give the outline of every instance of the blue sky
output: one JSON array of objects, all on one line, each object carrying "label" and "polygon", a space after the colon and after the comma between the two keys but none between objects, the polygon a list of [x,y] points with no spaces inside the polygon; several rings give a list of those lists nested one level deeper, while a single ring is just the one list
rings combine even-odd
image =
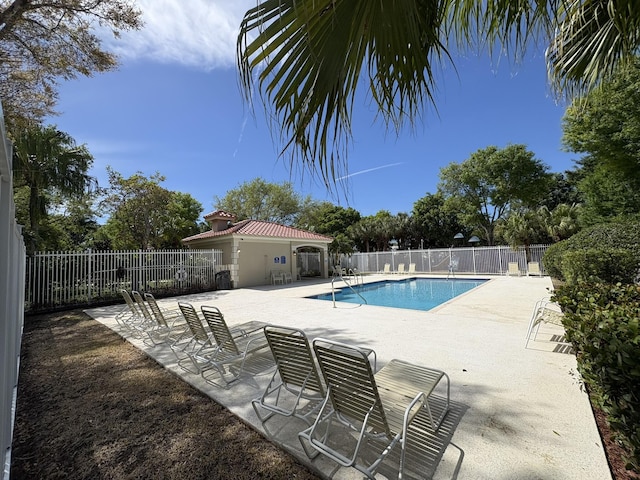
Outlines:
[{"label": "blue sky", "polygon": [[561,151],[561,120],[566,106],[556,104],[548,86],[542,52],[532,52],[517,65],[503,58],[498,65],[487,56],[455,57],[456,73],[450,68],[438,73],[437,114],[429,108],[418,125],[397,135],[386,131],[370,103],[364,99],[355,105],[352,146],[348,158],[348,190],[335,198],[321,184],[296,169],[290,172],[288,160],[278,159],[279,152],[257,103],[254,118],[242,98],[235,62],[235,40],[242,15],[256,0],[192,0],[183,3],[170,0],[138,0],[146,26],[141,31],[124,33],[118,41],[106,38],[106,45],[120,55],[121,67],[116,71],[60,84],[59,115],[48,120],[88,147],[95,159],[91,172],[103,187],[108,185],[106,170],[108,165],[127,177],[139,170],[148,176],[158,171],[165,176],[164,188],[188,193],[202,203],[205,214],[213,210],[213,198],[257,177],[276,183],[292,181],[298,194],[353,207],[366,216],[384,209],[394,213],[411,211],[414,202],[426,194],[436,192],[440,167],[467,159],[475,151],[493,144],[499,147],[522,142],[556,173],[572,168],[575,155]]}]

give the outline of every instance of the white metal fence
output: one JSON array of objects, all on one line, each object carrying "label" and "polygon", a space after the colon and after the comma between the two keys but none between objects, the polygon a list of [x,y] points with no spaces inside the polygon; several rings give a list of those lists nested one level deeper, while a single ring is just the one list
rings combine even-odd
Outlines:
[{"label": "white metal fence", "polygon": [[450,265],[455,273],[480,274],[503,274],[507,272],[509,263],[517,262],[521,272],[526,273],[528,261],[538,262],[542,271],[543,267],[541,259],[549,245],[537,245],[529,247],[529,258],[523,246],[516,249],[506,246],[481,247],[391,251],[366,253],[356,253],[342,259],[341,266],[347,268],[356,268],[362,272],[383,272],[385,264],[389,264],[391,271],[397,271],[398,264],[404,264],[406,272],[410,264],[415,264],[415,272],[432,273],[448,273]]},{"label": "white metal fence", "polygon": [[229,277],[224,273],[229,267],[222,264],[222,250],[203,250],[121,251],[47,252],[38,253],[27,258],[26,277],[26,308],[33,311],[77,304],[88,305],[121,298],[120,289],[136,290],[158,294],[180,294],[212,290],[216,288],[228,288]]},{"label": "white metal fence", "polygon": [[15,207],[13,197],[12,170],[12,149],[5,134],[2,111],[0,106],[0,448],[2,464],[2,479],[8,479],[10,471],[11,448],[15,411],[20,349],[24,318],[24,298],[25,248],[20,226],[15,222]]},{"label": "white metal fence", "polygon": [[321,264],[321,258],[319,252],[299,252],[297,255],[297,266],[300,270],[300,276],[318,276],[322,273]]}]

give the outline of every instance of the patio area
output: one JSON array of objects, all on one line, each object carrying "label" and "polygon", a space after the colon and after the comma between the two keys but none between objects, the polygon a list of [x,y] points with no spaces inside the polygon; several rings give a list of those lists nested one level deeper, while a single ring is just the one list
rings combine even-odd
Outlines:
[{"label": "patio area", "polygon": [[[548,277],[495,277],[480,287],[428,312],[347,304],[333,308],[332,302],[303,298],[330,291],[330,281],[304,281],[286,285],[229,290],[179,297],[195,306],[212,305],[221,309],[230,327],[250,320],[301,328],[310,339],[321,337],[372,348],[377,354],[379,368],[395,358],[446,371],[451,380],[451,409],[442,426],[433,437],[433,448],[409,465],[408,477],[443,479],[606,479],[611,477],[589,402],[578,381],[575,357],[564,350],[554,352],[555,343],[549,341],[553,335],[562,334],[558,327],[546,327],[525,349],[525,338],[532,309],[537,300],[548,295],[552,286]],[[139,340],[128,339],[157,361],[232,411],[326,477],[341,479],[362,478],[358,471],[347,468],[336,469],[336,464],[320,457],[311,463],[301,448],[296,434],[306,426],[302,421],[273,418],[268,423],[266,433],[251,407],[251,400],[259,396],[270,379],[273,370],[258,363],[227,389],[206,383],[200,376],[187,373],[177,366],[176,357],[166,345],[150,347]],[[114,318],[121,305],[87,310],[88,314],[122,334]],[[380,468],[380,478],[396,478],[392,459]],[[177,298],[159,300],[165,308],[177,308]],[[379,280],[385,276],[373,275],[366,280]]]}]

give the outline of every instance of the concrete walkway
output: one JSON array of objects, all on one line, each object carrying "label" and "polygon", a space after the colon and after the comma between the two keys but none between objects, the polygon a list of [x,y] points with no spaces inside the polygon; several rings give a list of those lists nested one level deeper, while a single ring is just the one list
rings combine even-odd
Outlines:
[{"label": "concrete walkway", "polygon": [[[535,301],[549,295],[552,286],[548,277],[495,277],[483,285],[429,312],[338,303],[335,309],[331,302],[303,298],[311,295],[330,291],[330,282],[297,282],[284,286],[249,288],[179,297],[199,308],[202,304],[220,307],[229,326],[253,320],[303,329],[310,339],[324,337],[375,349],[378,357],[378,368],[395,358],[443,370],[450,376],[452,408],[434,441],[434,451],[417,470],[421,478],[514,480],[518,479],[607,480],[611,476],[588,399],[578,380],[575,357],[569,353],[552,351],[558,345],[550,341],[553,335],[563,334],[559,327],[544,327],[536,339],[524,344],[528,324]],[[226,389],[204,382],[201,377],[186,373],[176,365],[176,358],[167,346],[149,347],[139,340],[129,339],[133,344],[260,430],[265,433],[249,402],[259,396],[271,377],[272,369],[247,374]],[[304,455],[296,435],[306,425],[296,419],[288,421],[273,419],[267,423],[267,435],[327,478],[342,479],[363,478],[355,469],[341,468],[321,457],[312,462]],[[113,318],[120,306],[87,310],[88,314],[122,334]],[[394,477],[393,465],[381,467],[379,478]],[[177,308],[177,297],[158,302],[164,307]],[[399,276],[373,275],[366,280],[395,279]]]}]

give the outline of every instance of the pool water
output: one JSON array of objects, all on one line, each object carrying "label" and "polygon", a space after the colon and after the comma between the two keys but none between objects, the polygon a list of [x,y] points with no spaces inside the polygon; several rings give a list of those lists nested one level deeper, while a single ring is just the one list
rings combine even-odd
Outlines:
[{"label": "pool water", "polygon": [[[386,281],[376,282],[364,285],[352,286],[361,296],[365,298],[368,305],[392,307],[419,310],[430,310],[486,282],[486,280],[464,279],[436,279],[411,278],[400,281]],[[335,301],[359,304],[364,303],[361,297],[347,286],[335,290]],[[309,297],[324,300],[333,301],[331,293]]]}]

